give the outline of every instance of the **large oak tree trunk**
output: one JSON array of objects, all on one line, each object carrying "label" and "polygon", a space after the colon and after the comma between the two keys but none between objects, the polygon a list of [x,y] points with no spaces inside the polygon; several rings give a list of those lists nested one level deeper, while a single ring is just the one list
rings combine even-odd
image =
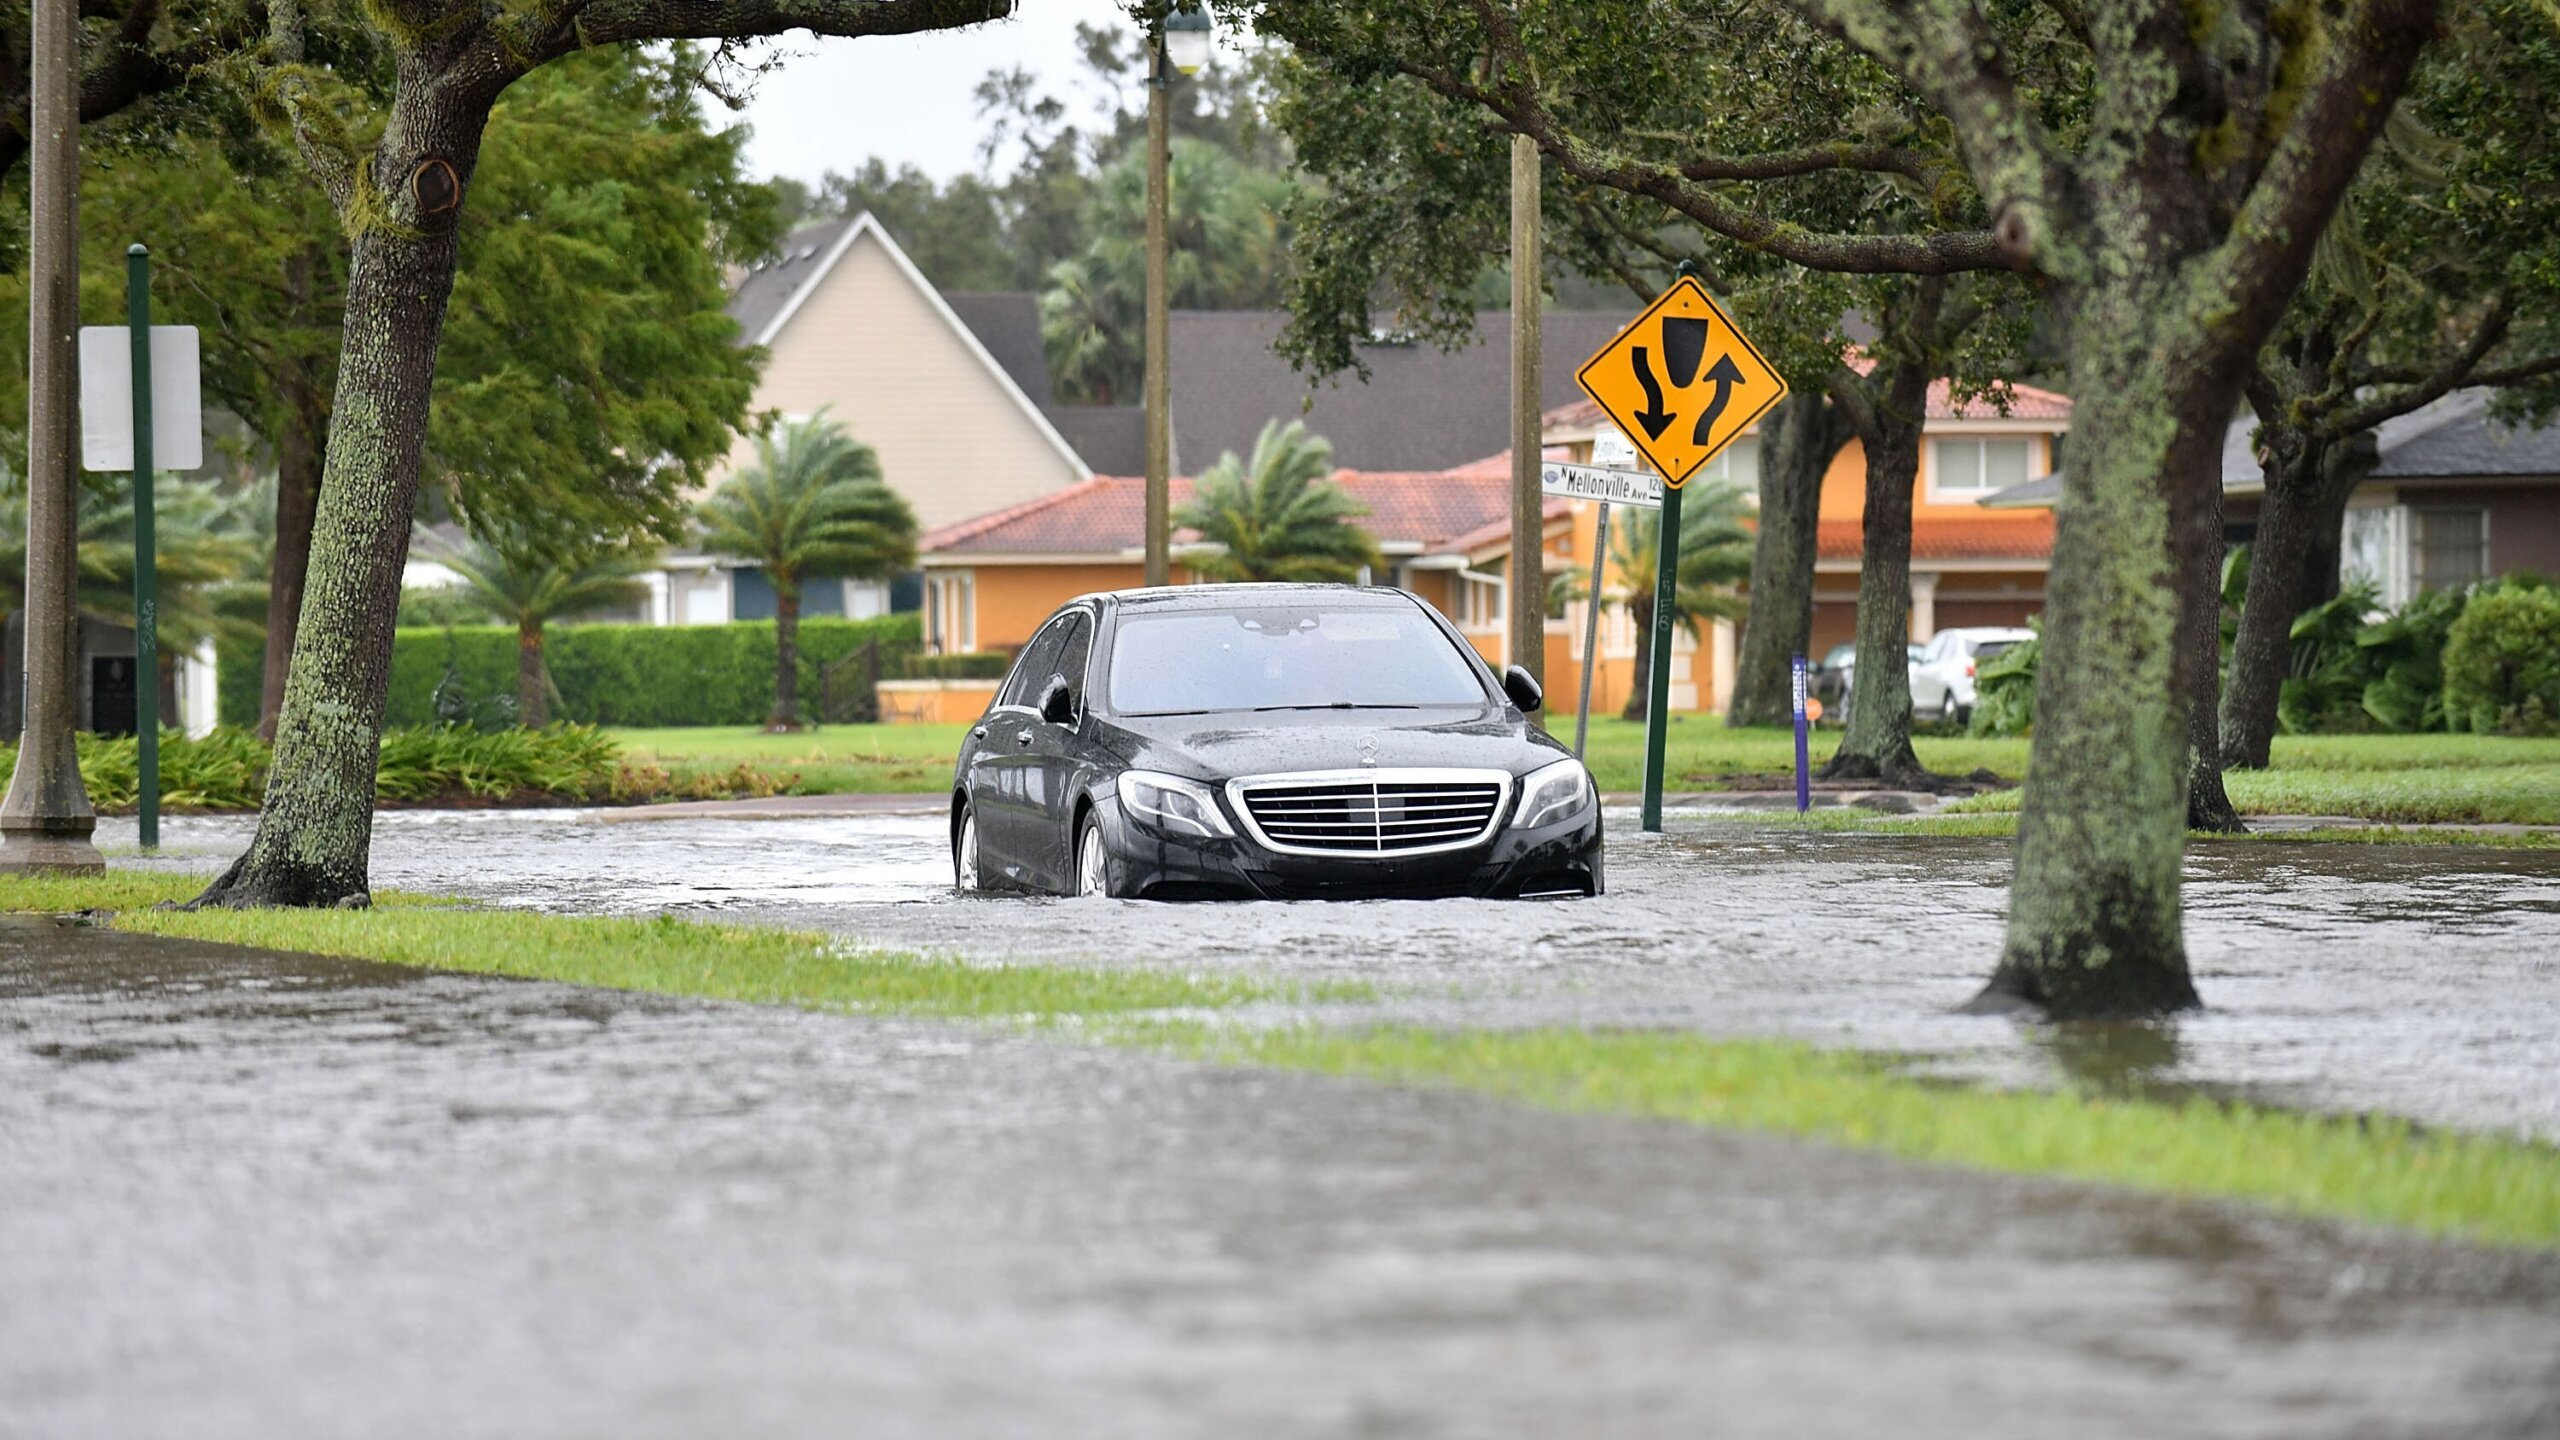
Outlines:
[{"label": "large oak tree trunk", "polygon": [[1821,393],[1795,394],[1774,410],[1761,431],[1758,517],[1747,614],[1741,633],[1734,684],[1724,718],[1727,726],[1784,725],[1792,720],[1792,663],[1810,644],[1820,491],[1823,476],[1850,436],[1845,418]]},{"label": "large oak tree trunk", "polygon": [[[2236,370],[2229,358],[2158,322],[2181,298],[2162,259],[2128,280],[2059,297],[2067,330],[2112,341],[2077,345],[2072,373],[2075,410],[2070,464],[2064,470],[2035,699],[2033,759],[2026,780],[2003,961],[1976,1006],[1996,1009],[2022,1002],[2061,1018],[2162,1014],[2198,1004],[2184,953],[2179,887],[2189,786],[2187,705],[2180,684],[2184,575],[2173,521],[2192,522],[2196,506],[2175,504],[2175,488],[2215,462]],[[2163,328],[2185,346],[2160,344]]]},{"label": "large oak tree trunk", "polygon": [[1857,654],[1843,742],[1820,773],[1823,779],[1873,781],[1904,788],[1936,788],[1945,782],[1921,765],[1911,744],[1912,703],[1907,646],[1910,642],[1910,561],[1913,501],[1931,366],[1898,361],[1878,371],[1878,389],[1864,415],[1853,415],[1865,453],[1867,480],[1862,516],[1863,550],[1857,613]]},{"label": "large oak tree trunk", "polygon": [[[401,576],[407,556],[438,341],[456,270],[455,214],[476,159],[487,97],[454,94],[423,58],[405,60],[385,130],[348,209],[354,223],[341,356],[305,592],[258,829],[248,850],[193,904],[230,906],[358,904],[366,895],[375,777]],[[431,172],[428,185],[412,184],[423,166]],[[452,201],[433,213],[429,201]]]},{"label": "large oak tree trunk", "polygon": [[2281,690],[2292,664],[2291,626],[2304,610],[2333,598],[2337,592],[2338,552],[2346,502],[2375,459],[2370,434],[2334,442],[2308,436],[2283,449],[2294,457],[2268,473],[2232,662],[2230,685],[2219,712],[2225,765],[2260,769],[2270,764],[2272,739],[2278,728]]},{"label": "large oak tree trunk", "polygon": [[2269,763],[2282,683],[2291,668],[2291,626],[2302,608],[2306,558],[2311,545],[2321,448],[2312,444],[2292,462],[2269,471],[2262,496],[2227,691],[2222,698],[2220,731],[2224,764],[2237,768],[2263,768]]},{"label": "large oak tree trunk", "polygon": [[2188,736],[2188,829],[2221,834],[2243,833],[2246,828],[2225,791],[2219,729],[2223,563],[2226,552],[2219,448],[2206,457],[2189,454],[2209,462],[2174,481],[2173,544],[2182,564],[2177,684],[2184,699]]},{"label": "large oak tree trunk", "polygon": [[296,392],[291,414],[277,438],[278,457],[275,536],[271,567],[262,696],[259,732],[272,741],[283,702],[306,584],[322,470],[322,439],[327,421],[327,396]]}]

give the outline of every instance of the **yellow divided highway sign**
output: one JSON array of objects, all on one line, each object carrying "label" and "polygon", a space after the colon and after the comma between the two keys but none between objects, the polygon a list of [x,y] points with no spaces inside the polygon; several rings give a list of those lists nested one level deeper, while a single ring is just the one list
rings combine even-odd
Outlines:
[{"label": "yellow divided highway sign", "polygon": [[1621,428],[1669,486],[1677,488],[1788,393],[1787,384],[1694,278],[1682,277],[1581,368],[1577,377],[1581,386]]}]

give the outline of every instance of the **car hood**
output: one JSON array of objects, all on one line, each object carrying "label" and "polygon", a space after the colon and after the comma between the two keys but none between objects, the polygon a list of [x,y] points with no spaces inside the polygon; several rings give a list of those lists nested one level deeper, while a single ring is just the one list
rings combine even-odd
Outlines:
[{"label": "car hood", "polygon": [[1571,752],[1527,723],[1491,706],[1475,710],[1452,708],[1362,711],[1286,711],[1108,718],[1126,763],[1216,782],[1241,776],[1296,771],[1407,767],[1453,767],[1499,769],[1518,776]]}]

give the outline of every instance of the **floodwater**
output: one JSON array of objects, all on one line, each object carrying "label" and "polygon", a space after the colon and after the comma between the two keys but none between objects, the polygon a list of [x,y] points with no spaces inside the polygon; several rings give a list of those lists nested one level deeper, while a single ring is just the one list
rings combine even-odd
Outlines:
[{"label": "floodwater", "polygon": [[[2328,1110],[2389,1112],[2443,1125],[2560,1138],[2560,852],[2254,842],[2201,847],[2187,862],[2188,945],[2207,1010],[2164,1026],[2095,1032],[1952,1014],[1989,974],[1999,943],[2010,857],[2008,841],[1808,833],[1770,824],[1684,818],[1659,837],[1612,813],[1608,894],[1598,900],[1532,904],[1465,901],[1191,905],[954,896],[942,821],[926,814],[834,819],[628,821],[609,811],[391,812],[377,818],[374,882],[539,909],[607,913],[685,912],[827,930],[859,941],[993,959],[1172,964],[1202,970],[1371,979],[1386,993],[1386,1016],[1491,1025],[1624,1024],[1785,1036],[1916,1056],[1925,1068],[2009,1085],[2082,1081],[2197,1088]],[[168,820],[169,864],[215,869],[247,842],[245,817]],[[130,822],[108,822],[99,839],[130,844]]]},{"label": "floodwater", "polygon": [[[1003,1032],[701,1003],[234,950],[21,920],[0,923],[0,1436],[84,1437],[1385,1436],[2546,1437],[2560,1432],[2560,1262],[2083,1187],[1915,1166],[1769,1139],[1078,1047]],[[987,935],[1074,932],[1079,947],[1194,926],[1269,931],[1284,956],[1314,951],[1296,910],[1223,913],[867,901],[863,917],[943,915]],[[383,833],[483,859],[491,878],[545,821],[471,826],[401,822]],[[1648,876],[1701,840],[1632,847],[1627,909],[1540,911],[1539,926],[1642,926]],[[1478,989],[1522,952],[1445,965],[1399,940],[1367,968]],[[1611,961],[1567,947],[1543,965],[1585,981],[1706,967],[1675,947]],[[1752,896],[1809,862],[1745,848],[1727,858]],[[1673,1018],[1748,986],[1662,986]],[[1381,933],[1416,923],[1401,907],[1325,919]],[[1806,982],[1841,999],[1860,993],[1817,965]],[[768,827],[761,855],[802,842]]]}]

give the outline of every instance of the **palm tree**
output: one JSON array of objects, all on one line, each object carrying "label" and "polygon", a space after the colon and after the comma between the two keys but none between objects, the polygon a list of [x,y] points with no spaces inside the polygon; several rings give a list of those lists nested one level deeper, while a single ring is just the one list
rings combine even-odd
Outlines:
[{"label": "palm tree", "polygon": [[[1044,342],[1061,399],[1106,404],[1137,389],[1145,369],[1141,332],[1145,275],[1146,169],[1144,147],[1132,147],[1099,175],[1082,216],[1090,244],[1050,267],[1040,305]],[[1285,176],[1257,168],[1219,145],[1190,136],[1172,140],[1168,157],[1167,282],[1171,305],[1181,309],[1259,309],[1279,303],[1288,236],[1282,222],[1292,184]]]},{"label": "palm tree", "polygon": [[[192,648],[225,626],[215,598],[224,586],[257,570],[260,554],[255,538],[242,529],[245,515],[254,511],[254,500],[224,493],[216,481],[162,476],[155,491],[155,573],[157,588],[157,626],[165,659]],[[130,496],[84,485],[79,489],[77,606],[82,611],[119,624],[133,623],[134,513]],[[0,603],[22,602],[26,543],[24,492],[19,488],[0,508]]]},{"label": "palm tree", "polygon": [[799,729],[797,642],[802,584],[809,578],[887,579],[913,565],[918,524],[908,503],[884,483],[876,453],[822,413],[758,438],[756,461],[732,474],[701,508],[705,549],[757,563],[773,587],[777,602],[776,699],[767,727],[778,731]]},{"label": "palm tree", "polygon": [[464,546],[436,546],[428,557],[457,573],[471,597],[497,621],[516,625],[518,637],[517,719],[525,728],[539,728],[548,723],[550,698],[556,693],[547,669],[544,634],[547,623],[564,617],[632,604],[649,593],[639,574],[655,565],[655,552],[612,546],[588,547],[564,556],[546,556],[528,545],[471,538]]},{"label": "palm tree", "polygon": [[1271,421],[1261,430],[1248,463],[1229,451],[1197,479],[1193,498],[1173,518],[1177,527],[1188,527],[1224,549],[1188,561],[1192,569],[1215,580],[1350,582],[1378,556],[1373,537],[1353,520],[1368,512],[1333,480],[1330,442],[1307,434],[1303,423]]},{"label": "palm tree", "polygon": [[[1696,639],[1705,620],[1739,618],[1747,607],[1733,587],[1749,577],[1755,537],[1742,523],[1745,512],[1743,492],[1729,485],[1699,486],[1684,492],[1673,619]],[[1636,634],[1635,679],[1622,718],[1641,721],[1647,715],[1661,532],[1659,511],[1630,510],[1615,532],[1612,560]]]}]

